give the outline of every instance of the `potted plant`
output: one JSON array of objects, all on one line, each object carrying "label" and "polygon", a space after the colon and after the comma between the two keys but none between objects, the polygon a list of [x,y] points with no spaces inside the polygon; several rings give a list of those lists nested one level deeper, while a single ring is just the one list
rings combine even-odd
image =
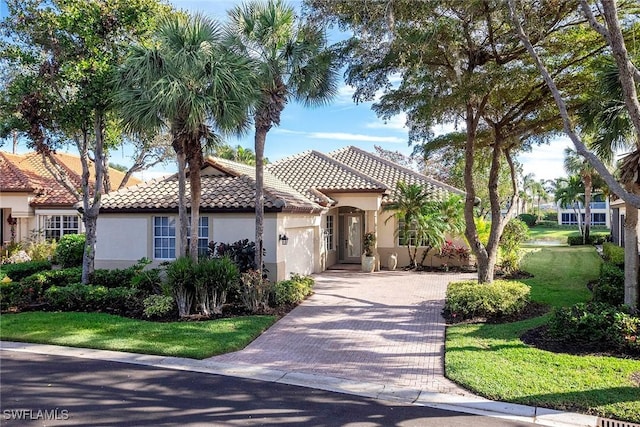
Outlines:
[{"label": "potted plant", "polygon": [[375,268],[375,262],[374,249],[376,240],[375,233],[369,232],[364,235],[363,246],[364,244],[364,252],[362,256],[362,271],[367,272],[373,272]]}]

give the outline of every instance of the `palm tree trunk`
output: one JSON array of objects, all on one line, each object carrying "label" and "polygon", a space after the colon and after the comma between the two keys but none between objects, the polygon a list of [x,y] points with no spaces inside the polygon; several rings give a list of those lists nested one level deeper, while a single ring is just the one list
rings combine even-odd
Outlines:
[{"label": "palm tree trunk", "polygon": [[176,153],[177,159],[178,170],[177,174],[178,178],[178,204],[179,240],[177,240],[178,245],[176,253],[177,257],[182,257],[186,256],[187,250],[188,223],[187,219],[186,200],[186,156],[182,141],[175,134],[173,137],[172,145]]},{"label": "palm tree trunk", "polygon": [[189,248],[189,255],[195,264],[198,260],[199,214],[200,203],[201,199],[201,177],[200,172],[202,164],[202,154],[200,146],[200,141],[191,141],[189,145],[189,174],[190,190],[191,212],[190,237]]},{"label": "palm tree trunk", "polygon": [[625,269],[624,302],[625,304],[636,308],[640,307],[638,299],[638,272],[639,268],[638,237],[637,231],[638,213],[638,209],[634,207],[629,203],[625,203],[625,217],[624,230],[625,244],[624,248],[625,258]]},{"label": "palm tree trunk", "polygon": [[583,231],[583,242],[585,245],[589,243],[590,228],[591,220],[591,209],[590,205],[592,196],[592,183],[591,176],[586,173],[583,177],[583,181],[585,189],[585,217]]},{"label": "palm tree trunk", "polygon": [[264,247],[263,243],[264,225],[264,173],[264,152],[266,137],[268,129],[256,122],[255,141],[254,139],[256,160],[255,177],[256,186],[255,197],[255,259],[256,269],[262,276],[263,256]]}]

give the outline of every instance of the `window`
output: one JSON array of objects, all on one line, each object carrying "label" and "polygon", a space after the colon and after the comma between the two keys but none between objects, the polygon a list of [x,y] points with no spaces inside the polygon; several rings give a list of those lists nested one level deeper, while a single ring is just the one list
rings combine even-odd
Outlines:
[{"label": "window", "polygon": [[606,213],[592,213],[591,216],[592,217],[591,222],[592,225],[606,225]]},{"label": "window", "polygon": [[399,221],[398,225],[399,229],[398,238],[398,246],[416,246],[416,239],[417,239],[415,226],[414,224],[410,225],[407,233],[405,235],[404,228],[404,221]]},{"label": "window", "polygon": [[564,224],[577,224],[577,217],[575,213],[562,213],[561,220],[563,225]]},{"label": "window", "polygon": [[[198,237],[198,255],[208,255],[209,231],[209,221],[207,216],[199,216]],[[190,242],[190,234],[191,218],[189,215],[188,220],[189,225],[187,241],[189,246]]]},{"label": "window", "polygon": [[324,230],[326,250],[334,250],[334,215],[327,215],[326,217],[325,232]]},{"label": "window", "polygon": [[50,216],[45,216],[44,230],[46,240],[59,240],[63,235],[70,234],[79,234],[79,220],[78,216],[72,215],[52,215]]},{"label": "window", "polygon": [[154,217],[154,229],[153,233],[154,237],[154,259],[176,259],[176,222],[175,218],[164,216],[160,217]]}]

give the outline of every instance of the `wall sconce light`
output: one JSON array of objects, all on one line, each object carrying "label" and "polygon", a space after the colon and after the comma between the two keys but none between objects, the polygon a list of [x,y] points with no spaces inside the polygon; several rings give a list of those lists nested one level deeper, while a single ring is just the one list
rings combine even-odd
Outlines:
[{"label": "wall sconce light", "polygon": [[279,241],[280,241],[282,245],[287,245],[288,243],[289,238],[284,234],[280,234],[279,237]]}]

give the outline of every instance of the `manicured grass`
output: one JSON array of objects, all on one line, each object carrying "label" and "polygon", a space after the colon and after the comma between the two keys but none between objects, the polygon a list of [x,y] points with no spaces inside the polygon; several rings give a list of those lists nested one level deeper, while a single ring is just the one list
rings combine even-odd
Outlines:
[{"label": "manicured grass", "polygon": [[586,285],[589,281],[597,279],[602,261],[593,246],[582,246],[568,247],[559,246],[557,247],[545,247],[527,248],[521,264],[521,269],[534,275],[533,279],[521,280],[531,287],[531,300],[557,307],[568,306],[589,300],[591,294]]},{"label": "manicured grass", "polygon": [[132,319],[101,313],[55,312],[27,312],[16,314],[5,314],[0,317],[0,340],[52,344],[59,345],[140,353],[201,359],[242,349],[276,321],[276,316],[251,316],[194,322],[151,322]]},{"label": "manicured grass", "polygon": [[[547,352],[526,345],[518,338],[527,330],[545,323],[547,316],[509,324],[470,324],[447,327],[446,352],[445,362],[447,376],[467,388],[488,398],[536,406],[583,412],[636,422],[640,422],[640,387],[633,382],[632,375],[640,375],[640,360],[595,356],[577,356]],[[590,296],[586,288],[587,281],[597,278],[600,260],[593,247],[545,247],[532,250],[525,256],[523,268],[536,276],[524,281],[532,287],[532,299],[558,307],[588,300]]]},{"label": "manicured grass", "polygon": [[[581,234],[576,226],[564,226],[561,228],[553,228],[536,226],[529,229],[530,241],[547,242],[556,242],[560,244],[567,244],[567,238],[570,236],[578,236]],[[591,233],[608,233],[610,230],[603,228],[591,228]]]}]

